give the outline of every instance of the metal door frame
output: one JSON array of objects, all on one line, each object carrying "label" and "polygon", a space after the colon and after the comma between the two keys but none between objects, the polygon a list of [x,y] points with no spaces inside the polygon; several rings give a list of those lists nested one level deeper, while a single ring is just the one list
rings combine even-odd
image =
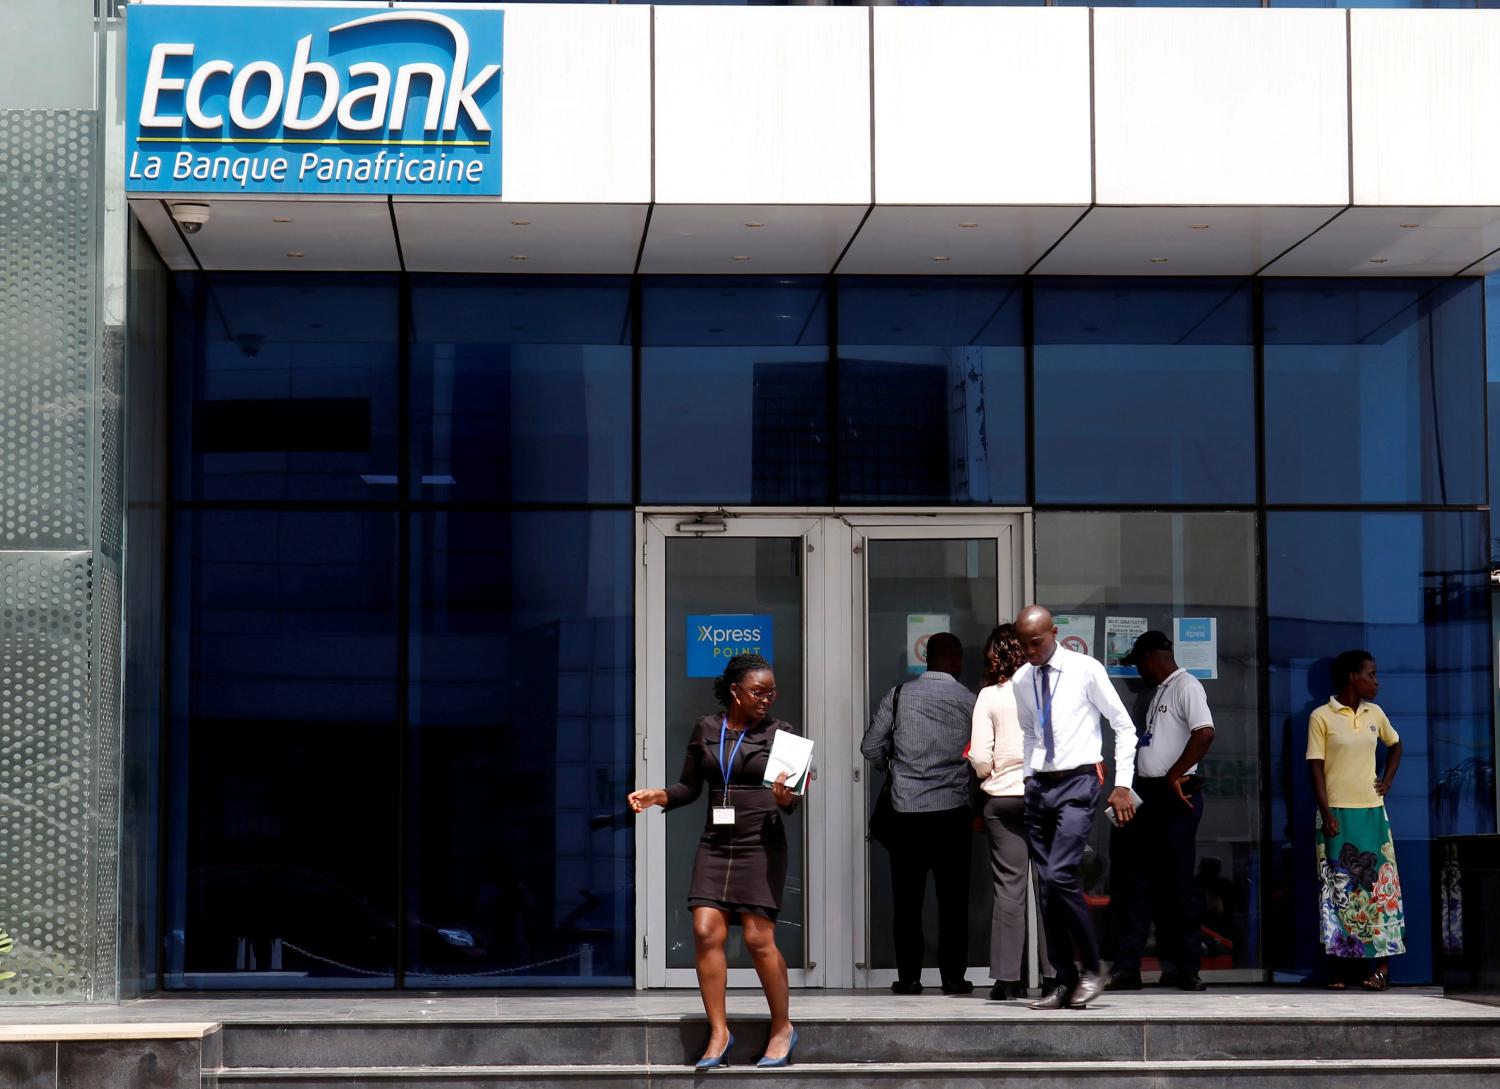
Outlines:
[{"label": "metal door frame", "polygon": [[[665,541],[673,536],[796,537],[805,541],[803,646],[807,655],[805,705],[793,718],[818,743],[813,766],[824,771],[806,800],[806,968],[788,968],[791,986],[843,988],[878,985],[891,972],[865,969],[868,905],[863,782],[866,771],[858,746],[869,716],[865,651],[866,581],[864,546],[870,539],[934,539],[994,536],[998,548],[1008,547],[1011,579],[999,578],[998,615],[1008,616],[1028,598],[1034,585],[1031,513],[1023,508],[966,508],[946,511],[879,508],[711,508],[686,506],[637,508],[635,752],[637,785],[664,785],[675,779],[677,754],[665,753],[665,563]],[[636,820],[636,947],[640,954],[637,988],[697,986],[694,970],[666,968],[665,822],[659,809]],[[729,969],[729,986],[759,986],[752,968]],[[1004,572],[1004,552],[997,552],[997,573]]]}]

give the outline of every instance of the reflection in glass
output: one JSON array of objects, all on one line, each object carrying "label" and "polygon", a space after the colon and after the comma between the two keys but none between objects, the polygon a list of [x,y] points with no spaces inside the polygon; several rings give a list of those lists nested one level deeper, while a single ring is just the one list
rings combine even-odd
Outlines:
[{"label": "reflection in glass", "polygon": [[396,626],[395,518],[392,514],[267,511],[179,512],[174,528],[173,703],[165,978],[171,988],[389,987],[395,982],[397,910],[391,851],[397,840]]},{"label": "reflection in glass", "polygon": [[177,276],[176,319],[178,330],[174,368],[174,490],[178,499],[366,501],[393,499],[398,468],[396,387],[398,304],[396,277],[383,275],[214,273]]},{"label": "reflection in glass", "polygon": [[1268,280],[1264,290],[1266,463],[1267,499],[1274,503],[1395,503],[1478,504],[1486,501],[1484,465],[1473,453],[1484,440],[1484,348],[1482,287],[1475,279],[1362,281]]},{"label": "reflection in glass", "polygon": [[1251,503],[1255,498],[1254,364],[1251,290],[1246,282],[1205,278],[1186,280],[1148,279],[1040,278],[1035,285],[1035,471],[1037,502],[1172,503]]},{"label": "reflection in glass", "polygon": [[[670,538],[666,541],[665,649],[666,671],[665,765],[669,782],[649,784],[664,787],[676,781],[695,721],[703,715],[720,713],[709,677],[687,677],[687,616],[703,614],[770,614],[774,636],[772,660],[779,695],[771,713],[801,734],[810,736],[805,687],[803,562],[803,538]],[[698,841],[703,831],[710,792],[706,790],[693,805],[671,812],[666,822],[666,963],[669,968],[691,968],[695,964],[691,912],[686,903]],[[776,926],[776,942],[791,969],[804,968],[807,950],[806,857],[805,848],[807,806],[783,817],[789,848],[783,907]],[[731,927],[726,952],[731,967],[752,967],[739,927]]]},{"label": "reflection in glass", "polygon": [[495,499],[522,502],[629,502],[632,482],[631,338],[628,278],[500,278],[428,276],[415,278],[412,288],[412,494],[425,498],[454,500]]},{"label": "reflection in glass", "polygon": [[827,378],[828,355],[826,306],[822,279],[652,278],[644,281],[641,416],[642,489],[644,502],[824,503],[828,494]]},{"label": "reflection in glass", "polygon": [[629,985],[634,979],[634,824],[620,803],[633,782],[633,641],[632,520],[629,512],[433,513],[414,516],[407,815],[408,985],[466,987],[508,985]]},{"label": "reflection in glass", "polygon": [[1020,503],[1025,501],[1026,471],[1023,300],[1019,279],[917,278],[870,277],[841,280],[839,295],[839,356],[840,496],[845,501],[971,503]]},{"label": "reflection in glass", "polygon": [[[1426,934],[1425,905],[1429,904],[1429,842],[1438,835],[1494,832],[1494,737],[1491,726],[1492,680],[1486,518],[1483,512],[1407,513],[1280,512],[1267,515],[1271,754],[1273,759],[1271,880],[1268,963],[1295,979],[1312,970],[1320,954],[1315,914],[1312,792],[1305,761],[1308,715],[1332,694],[1331,659],[1345,649],[1367,648],[1378,661],[1381,689],[1377,701],[1402,737],[1404,758],[1387,802],[1413,935]],[[1395,982],[1431,979],[1430,948],[1419,936],[1391,963]]]},{"label": "reflection in glass", "polygon": [[[866,543],[868,620],[867,642],[868,706],[873,710],[891,687],[911,679],[918,672],[908,665],[908,617],[912,614],[947,614],[949,630],[964,644],[964,683],[976,691],[982,683],[984,642],[999,621],[996,541],[992,538],[942,540],[870,539]],[[868,849],[868,966],[875,969],[896,968],[892,928],[892,896],[889,853],[873,842]],[[983,836],[973,836],[968,917],[968,956],[984,961],[989,947],[992,888],[988,840]],[[923,910],[924,967],[937,967],[937,902],[931,878]],[[872,811],[884,778],[871,767],[865,778],[866,814]]]},{"label": "reflection in glass", "polygon": [[[1037,596],[1056,613],[1080,614],[1093,621],[1096,658],[1107,616],[1136,617],[1171,636],[1173,617],[1216,617],[1219,677],[1203,681],[1216,728],[1212,748],[1199,767],[1204,778],[1205,811],[1198,835],[1198,874],[1203,896],[1203,970],[1260,967],[1260,719],[1255,524],[1252,514],[1040,513],[1036,517]],[[1108,891],[1109,826],[1100,819],[1093,829],[1094,864],[1085,867],[1086,892],[1105,903]],[[1139,727],[1143,724],[1151,691],[1136,677],[1116,679],[1116,687]],[[1108,958],[1112,939],[1104,903],[1096,922]],[[1112,746],[1105,744],[1106,760],[1112,763]]]}]

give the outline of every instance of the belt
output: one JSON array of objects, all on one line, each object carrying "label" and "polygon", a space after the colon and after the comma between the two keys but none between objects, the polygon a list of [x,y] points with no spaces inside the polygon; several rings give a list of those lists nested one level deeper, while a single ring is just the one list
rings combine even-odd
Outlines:
[{"label": "belt", "polygon": [[1048,783],[1061,781],[1085,774],[1100,776],[1099,765],[1091,764],[1068,769],[1052,771],[1035,771],[1030,774],[1039,781]]}]

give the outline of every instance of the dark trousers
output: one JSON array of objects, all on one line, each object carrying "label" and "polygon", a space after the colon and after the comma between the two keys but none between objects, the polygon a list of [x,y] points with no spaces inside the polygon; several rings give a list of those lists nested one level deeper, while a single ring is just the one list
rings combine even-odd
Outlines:
[{"label": "dark trousers", "polygon": [[1092,766],[1084,772],[1058,779],[1028,778],[1025,794],[1027,832],[1038,877],[1039,904],[1049,957],[1057,983],[1070,989],[1078,982],[1077,960],[1087,972],[1099,971],[1098,946],[1083,893],[1081,869],[1102,782]]},{"label": "dark trousers", "polygon": [[1118,940],[1113,968],[1138,971],[1151,924],[1155,922],[1158,957],[1171,963],[1179,973],[1196,974],[1201,964],[1201,898],[1195,875],[1196,836],[1205,805],[1201,791],[1190,795],[1192,808],[1183,805],[1165,778],[1138,778],[1134,785],[1143,802],[1132,822],[1112,830],[1110,848],[1111,870],[1111,916]]},{"label": "dark trousers", "polygon": [[893,905],[893,936],[899,981],[919,981],[924,951],[922,916],[929,869],[934,876],[938,909],[938,962],[943,983],[950,986],[963,980],[967,966],[967,914],[972,816],[967,806],[938,812],[896,814],[895,835],[891,850]]},{"label": "dark trousers", "polygon": [[[1017,981],[1022,979],[1023,952],[1026,932],[1025,906],[1030,854],[1025,825],[1025,804],[1022,796],[986,797],[984,812],[984,822],[989,836],[991,867],[994,888],[989,959],[991,976],[996,980]],[[1051,975],[1050,964],[1043,949],[1040,960],[1041,975]]]}]

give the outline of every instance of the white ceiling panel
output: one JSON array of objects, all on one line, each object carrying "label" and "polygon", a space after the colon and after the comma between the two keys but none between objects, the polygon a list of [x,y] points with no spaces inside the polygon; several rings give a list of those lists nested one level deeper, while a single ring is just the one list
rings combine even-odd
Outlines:
[{"label": "white ceiling panel", "polygon": [[665,203],[825,204],[868,203],[871,199],[870,53],[869,15],[865,9],[836,7],[739,8],[692,6],[654,8],[655,200]]},{"label": "white ceiling panel", "polygon": [[751,205],[657,206],[652,215],[640,269],[644,273],[775,274],[828,273],[847,245],[867,209],[863,206],[757,206]]},{"label": "white ceiling panel", "polygon": [[1250,275],[1325,223],[1340,210],[1336,207],[1283,207],[1271,208],[1213,207],[1099,207],[1093,209],[1034,270],[1049,275]]},{"label": "white ceiling panel", "polygon": [[1025,273],[1078,219],[1085,207],[974,207],[948,206],[877,206],[866,221],[837,270],[846,274],[964,275],[1001,275]]},{"label": "white ceiling panel", "polygon": [[394,204],[406,269],[416,272],[629,274],[634,270],[647,213],[646,205],[540,204],[398,201]]},{"label": "white ceiling panel", "polygon": [[373,200],[197,200],[210,205],[210,217],[198,232],[189,236],[189,243],[205,270],[358,271],[399,271],[400,264],[387,201],[382,198]]},{"label": "white ceiling panel", "polygon": [[1306,276],[1438,276],[1458,274],[1500,247],[1500,207],[1439,208],[1352,207],[1267,269],[1267,275]]},{"label": "white ceiling panel", "polygon": [[193,270],[197,267],[192,255],[178,233],[169,214],[159,199],[130,199],[130,208],[138,217],[164,263],[173,271]]},{"label": "white ceiling panel", "polygon": [[[1032,204],[1087,203],[1092,195],[1089,48],[1089,13],[1086,9],[924,8],[874,8],[874,33],[876,200],[893,204]],[[999,108],[1004,103],[1025,103],[1025,108]]]},{"label": "white ceiling panel", "polygon": [[1094,12],[1096,200],[1108,204],[1322,205],[1348,203],[1347,50],[1345,12],[1099,8]]}]

